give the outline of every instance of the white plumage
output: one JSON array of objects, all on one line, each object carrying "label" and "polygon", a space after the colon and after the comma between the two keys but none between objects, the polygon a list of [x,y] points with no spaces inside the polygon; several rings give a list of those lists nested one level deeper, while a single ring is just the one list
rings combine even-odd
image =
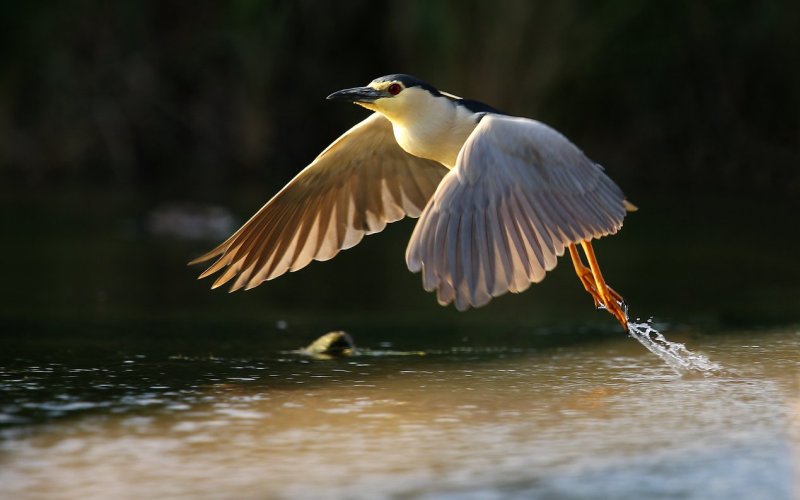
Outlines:
[{"label": "white plumage", "polygon": [[[618,231],[630,206],[619,187],[563,135],[541,122],[504,115],[486,105],[444,93],[408,75],[390,75],[372,81],[369,86],[334,92],[328,99],[348,100],[375,112],[341,136],[260,209],[246,224],[219,246],[191,263],[217,259],[200,277],[222,271],[213,288],[235,279],[230,290],[248,288],[306,266],[312,260],[326,260],[404,216],[420,217],[407,247],[406,262],[412,272],[422,272],[425,290],[436,291],[440,304],[454,303],[459,310],[485,305],[492,298],[508,292],[520,292],[544,278],[568,246],[579,277],[597,305],[604,305],[626,326],[619,295],[605,285],[589,241]],[[583,265],[574,245],[583,245],[591,270]]]},{"label": "white plumage", "polygon": [[489,114],[485,116],[471,134],[461,150],[454,169],[445,176],[423,212],[410,240],[406,256],[410,271],[422,271],[425,290],[438,290],[439,303],[446,304],[454,301],[459,310],[485,305],[492,297],[508,292],[520,292],[544,278],[546,271],[552,270],[567,245],[614,233],[621,227],[625,212],[623,193],[603,172],[600,166],[592,162],[566,138],[548,126],[533,120]]}]

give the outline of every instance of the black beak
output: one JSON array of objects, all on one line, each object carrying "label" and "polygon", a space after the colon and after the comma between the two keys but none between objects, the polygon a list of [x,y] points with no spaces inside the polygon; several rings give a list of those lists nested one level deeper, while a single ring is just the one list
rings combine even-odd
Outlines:
[{"label": "black beak", "polygon": [[371,103],[380,98],[387,97],[385,93],[374,89],[370,87],[358,87],[354,88],[346,89],[332,93],[326,99],[358,103]]}]

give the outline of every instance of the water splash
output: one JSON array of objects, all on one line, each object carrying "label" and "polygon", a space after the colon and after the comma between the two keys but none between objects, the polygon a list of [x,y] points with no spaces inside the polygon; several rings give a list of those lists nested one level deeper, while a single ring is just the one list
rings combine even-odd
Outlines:
[{"label": "water splash", "polygon": [[628,328],[629,334],[651,352],[658,356],[679,374],[684,374],[690,372],[699,372],[705,374],[713,374],[722,370],[721,366],[711,361],[703,355],[694,353],[688,350],[683,344],[669,341],[657,329],[652,326],[652,318],[644,323],[628,322]]}]

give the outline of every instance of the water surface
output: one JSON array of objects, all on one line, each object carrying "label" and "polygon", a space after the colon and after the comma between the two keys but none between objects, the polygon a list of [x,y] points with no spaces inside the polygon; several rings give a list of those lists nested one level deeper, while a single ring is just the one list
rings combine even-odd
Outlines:
[{"label": "water surface", "polygon": [[[613,498],[790,499],[800,497],[800,266],[795,265],[798,236],[786,230],[798,208],[796,201],[654,198],[641,193],[622,233],[594,244],[606,278],[629,302],[633,316],[654,317],[662,334],[723,367],[719,372],[680,374],[623,332],[607,313],[595,311],[567,261],[523,294],[497,297],[488,307],[465,313],[440,307],[405,268],[402,254],[413,224],[396,223],[330,262],[317,263],[245,293],[212,292],[185,263],[218,241],[189,241],[152,232],[148,225],[160,202],[127,194],[87,192],[17,193],[0,197],[0,223],[11,250],[0,289],[0,498],[467,498]],[[327,331],[344,329],[373,354],[325,362],[290,353]],[[244,219],[273,191],[266,187],[218,200]],[[420,355],[391,355],[391,351],[424,352]]]},{"label": "water surface", "polygon": [[[795,498],[798,494],[800,447],[800,328],[707,335],[685,330],[676,335],[690,347],[727,368],[725,374],[682,376],[625,335],[575,333],[572,343],[558,341],[565,334],[536,331],[511,341],[484,334],[479,348],[443,334],[452,345],[428,350],[424,356],[364,355],[342,360],[318,361],[280,350],[257,352],[264,347],[251,336],[229,338],[224,352],[213,352],[213,344],[172,337],[133,344],[130,350],[74,349],[71,359],[21,353],[0,366],[1,482],[5,498],[131,498],[152,495],[197,498],[551,498]],[[390,349],[403,340],[365,331],[361,338],[376,349]]]}]

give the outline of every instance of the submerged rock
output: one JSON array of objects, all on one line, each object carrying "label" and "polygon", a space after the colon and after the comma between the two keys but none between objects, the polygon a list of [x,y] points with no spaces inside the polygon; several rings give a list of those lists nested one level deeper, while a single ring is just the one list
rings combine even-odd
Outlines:
[{"label": "submerged rock", "polygon": [[367,348],[356,348],[353,338],[346,331],[333,331],[323,335],[310,344],[306,347],[292,351],[287,351],[287,353],[298,354],[311,357],[316,359],[325,360],[355,356],[370,356],[374,357],[385,356],[425,356],[427,352],[421,351],[404,351],[382,350],[375,350]]},{"label": "submerged rock", "polygon": [[306,347],[300,350],[303,354],[322,359],[328,359],[336,357],[345,357],[352,356],[356,348],[352,338],[346,331],[333,331],[323,335]]}]

